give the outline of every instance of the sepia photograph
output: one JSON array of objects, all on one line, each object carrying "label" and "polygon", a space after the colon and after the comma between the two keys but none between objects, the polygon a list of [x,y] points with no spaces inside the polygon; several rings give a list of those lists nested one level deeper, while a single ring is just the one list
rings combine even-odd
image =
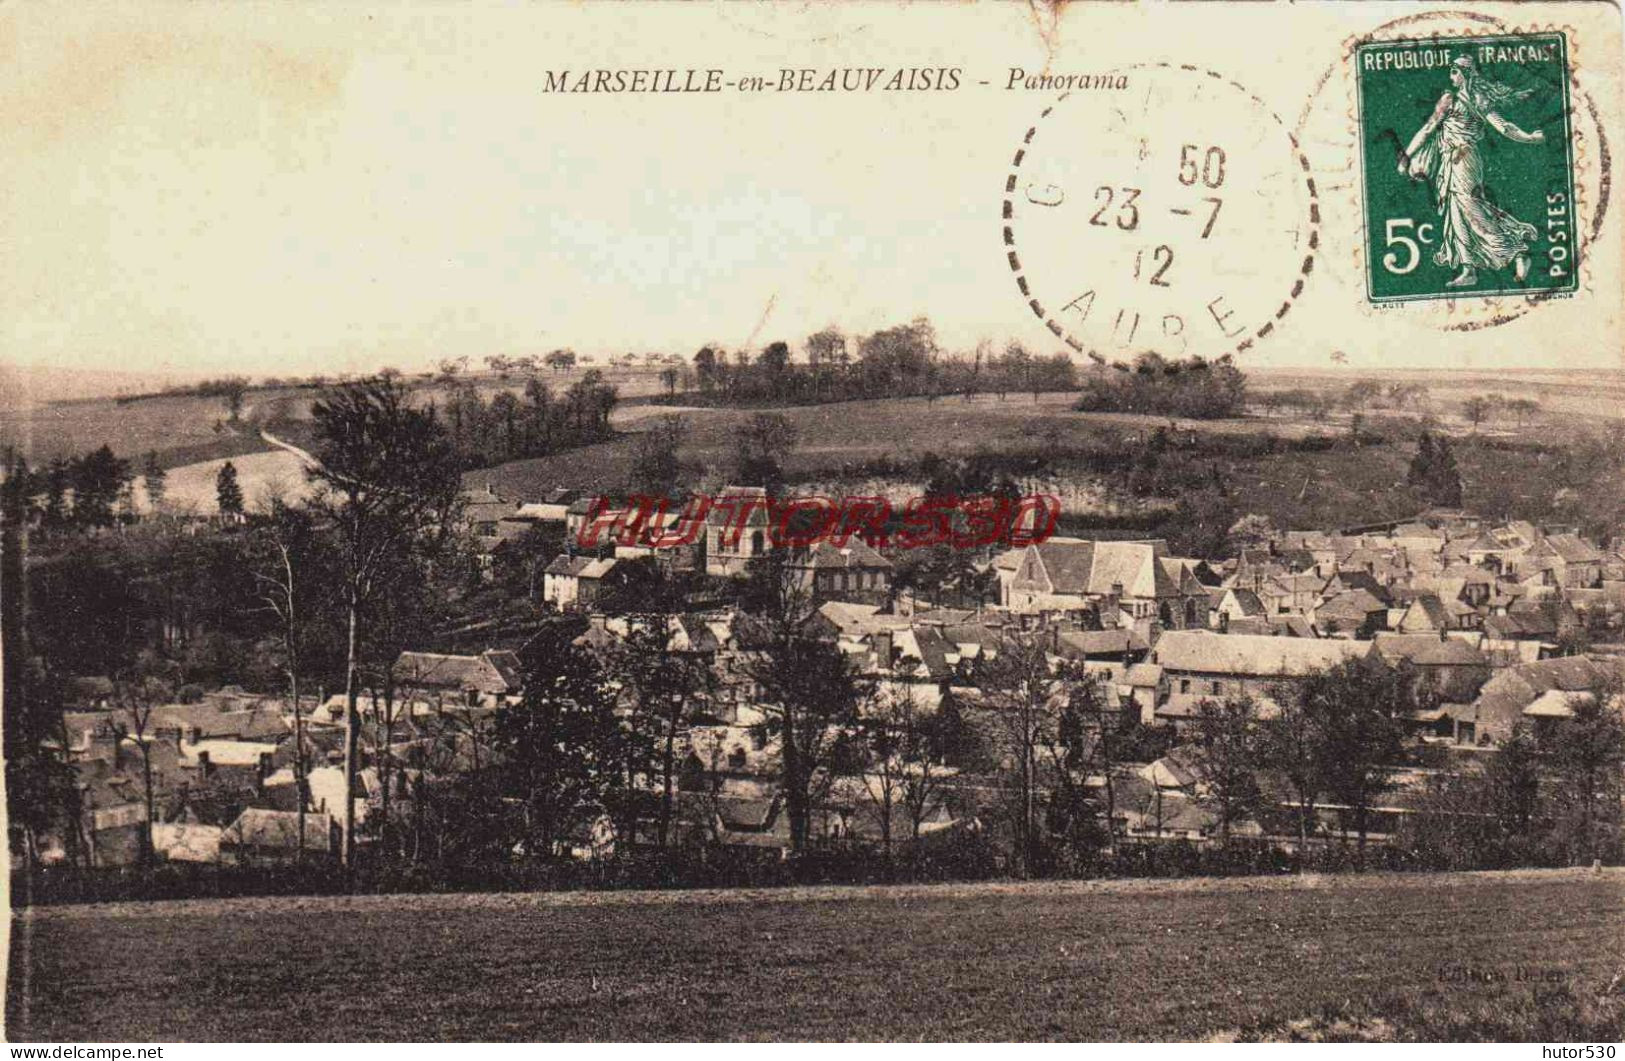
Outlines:
[{"label": "sepia photograph", "polygon": [[498,3],[37,2],[0,6],[0,738],[8,851],[3,1038],[13,1058],[123,1061],[204,1056],[193,1044],[796,1043],[1201,1043],[1527,1043],[1520,1056],[1608,1061],[1625,1035],[1625,285],[1618,155],[1625,126],[1623,14],[1615,2],[655,0]]}]

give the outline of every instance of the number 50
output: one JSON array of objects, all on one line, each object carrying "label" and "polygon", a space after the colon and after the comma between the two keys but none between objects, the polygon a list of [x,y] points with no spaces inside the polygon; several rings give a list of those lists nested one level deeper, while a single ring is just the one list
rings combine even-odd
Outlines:
[{"label": "number 50", "polygon": [[[1424,223],[1418,226],[1413,218],[1398,218],[1385,221],[1385,247],[1392,248],[1397,244],[1405,251],[1406,256],[1402,265],[1397,253],[1390,248],[1383,258],[1383,267],[1395,275],[1404,275],[1414,271],[1422,257],[1418,243],[1429,244],[1433,242],[1431,234],[1434,228],[1433,223]],[[1412,229],[1416,235],[1415,240],[1402,232],[1406,229]]]}]

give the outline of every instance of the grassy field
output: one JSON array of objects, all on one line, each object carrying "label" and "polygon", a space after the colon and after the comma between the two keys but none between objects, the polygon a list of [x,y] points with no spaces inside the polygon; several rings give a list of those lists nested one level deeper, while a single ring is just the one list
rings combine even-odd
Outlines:
[{"label": "grassy field", "polygon": [[[227,409],[221,397],[174,395],[119,401],[111,397],[0,406],[0,445],[17,445],[35,461],[77,455],[107,443],[119,457],[139,457],[149,451],[183,457],[164,461],[169,466],[267,449],[249,432],[239,438],[216,429],[217,422],[227,418]],[[277,418],[306,420],[315,390],[273,387],[253,389],[246,394],[242,416],[262,422]],[[653,395],[662,390],[657,370],[615,368],[604,372],[626,400]],[[501,389],[521,393],[525,382],[516,376],[505,381],[483,373],[467,379],[486,400]],[[553,392],[560,393],[581,378],[590,366],[544,376]],[[440,391],[440,384],[415,378],[408,381],[425,400]]]},{"label": "grassy field", "polygon": [[[1470,397],[1496,394],[1510,398],[1523,397],[1538,400],[1548,426],[1559,426],[1586,419],[1625,417],[1625,374],[1617,370],[1570,372],[1559,369],[1480,371],[1465,370],[1441,371],[1391,369],[1369,372],[1349,367],[1322,371],[1282,369],[1255,371],[1249,379],[1252,394],[1298,388],[1325,391],[1343,390],[1360,378],[1425,386],[1432,413],[1444,419],[1459,418],[1461,404]],[[1508,427],[1498,418],[1492,424]]]},{"label": "grassy field", "polygon": [[[840,471],[881,457],[910,462],[929,452],[949,457],[983,451],[1051,456],[1072,449],[1100,447],[1098,431],[1118,432],[1127,448],[1170,420],[1164,417],[1074,412],[1070,394],[1012,395],[1004,402],[987,395],[965,400],[885,399],[775,410],[796,426],[800,438],[786,470],[795,482],[840,478]],[[1422,503],[1400,489],[1415,451],[1413,424],[1387,444],[1320,452],[1290,452],[1224,460],[1225,474],[1240,511],[1267,514],[1280,526],[1300,528],[1349,526],[1412,516]],[[614,441],[540,459],[521,461],[468,473],[470,485],[491,484],[511,496],[535,496],[554,486],[613,492],[626,484],[632,463],[632,434],[664,408],[629,404],[616,411],[617,426],[626,434]],[[1545,513],[1558,483],[1541,454],[1479,447],[1465,424],[1446,423],[1456,439],[1468,507],[1491,515]],[[733,409],[677,409],[686,423],[680,453],[695,485],[715,487],[727,482],[736,447],[731,432],[753,411]],[[1348,434],[1348,417],[1341,413],[1325,423],[1279,415],[1202,422],[1177,421],[1180,431],[1206,436],[1275,436],[1284,440],[1312,434]],[[1483,438],[1551,441],[1555,428],[1546,416],[1515,430],[1510,423],[1480,432]],[[1056,458],[1050,470],[1067,480],[1087,481],[1090,475]],[[1566,430],[1601,423],[1568,416]]]},{"label": "grassy field", "polygon": [[[773,409],[691,408],[627,404],[616,410],[615,426],[632,433],[654,416],[668,413],[681,416],[686,426],[680,453],[685,461],[720,470],[727,466],[735,453],[734,428],[758,412],[772,411],[793,423],[799,436],[787,470],[793,477],[825,473],[845,462],[855,463],[885,457],[910,461],[930,452],[945,456],[1035,448],[1078,441],[1094,428],[1107,427],[1141,435],[1170,423],[1169,417],[1074,412],[1075,393],[1013,394],[1002,401],[991,395],[978,395],[968,402],[958,397],[928,401],[922,398],[892,398]],[[471,473],[471,479],[488,480],[522,493],[552,485],[586,488],[613,487],[624,479],[631,462],[631,440],[624,438],[615,442]],[[1208,433],[1238,435],[1270,430],[1283,437],[1297,437],[1327,428],[1280,418],[1267,422],[1248,419],[1177,423]]]},{"label": "grassy field", "polygon": [[[908,463],[929,452],[951,457],[981,451],[1046,455],[1100,445],[1100,432],[1116,432],[1125,450],[1170,421],[1163,417],[1074,412],[1075,394],[1011,394],[1005,398],[885,399],[777,410],[797,427],[800,440],[787,469],[793,482],[853,480],[842,473],[882,457]],[[1559,373],[1385,373],[1381,378],[1425,383],[1440,426],[1456,436],[1469,507],[1494,515],[1545,515],[1558,484],[1538,454],[1479,448],[1471,438],[1552,442],[1597,429],[1625,409],[1625,376],[1591,372],[1582,379]],[[235,434],[214,429],[225,409],[219,399],[173,396],[118,404],[111,400],[68,402],[0,412],[0,441],[22,442],[37,458],[86,450],[105,441],[129,458],[155,448],[172,468],[170,491],[176,501],[206,511],[213,505],[213,481],[221,459],[268,449],[250,429]],[[1414,422],[1389,445],[1322,453],[1291,453],[1226,461],[1225,470],[1240,511],[1267,514],[1284,527],[1337,527],[1411,515],[1419,505],[1407,492],[1395,490],[1414,451]],[[555,486],[614,492],[628,481],[635,433],[654,416],[676,411],[687,422],[681,454],[696,487],[716,487],[728,482],[736,448],[731,432],[752,410],[670,408],[639,403],[660,388],[656,372],[616,368],[607,374],[624,398],[612,417],[621,439],[560,454],[471,472],[470,485],[493,484],[512,497],[534,497]],[[1318,422],[1297,413],[1256,414],[1228,421],[1180,422],[1181,430],[1216,436],[1347,434],[1350,424],[1345,411]],[[1542,410],[1525,424],[1501,416],[1473,430],[1460,416],[1460,398],[1481,393],[1526,394],[1542,402]],[[296,441],[312,392],[283,389],[250,392],[245,416],[279,422],[276,430]],[[298,463],[283,454],[264,453],[237,462],[251,501],[270,488],[299,483]],[[1365,374],[1354,372],[1259,373],[1255,392],[1306,387],[1337,393]],[[1076,482],[1089,497],[1103,493],[1087,471],[1055,461],[1049,471]],[[518,383],[481,376],[472,381],[486,395]],[[548,374],[555,392],[567,388],[582,372]],[[1366,426],[1381,425],[1389,414],[1373,409]],[[426,396],[435,386],[418,381]]]},{"label": "grassy field", "polygon": [[[118,402],[111,398],[47,402],[0,403],[0,444],[20,445],[38,459],[80,453],[107,442],[120,456],[232,445],[214,429],[226,410],[220,398],[179,395]],[[1427,387],[1433,414],[1446,423],[1459,422],[1461,401],[1474,394],[1535,397],[1543,411],[1525,426],[1501,418],[1483,426],[1486,432],[1561,431],[1574,424],[1625,416],[1625,373],[1364,371],[1258,370],[1251,384],[1255,394],[1298,388],[1338,392],[1359,378],[1419,383]],[[817,452],[877,452],[889,448],[951,450],[955,444],[998,443],[1012,435],[1028,438],[1045,429],[1065,429],[1072,395],[1044,395],[1035,407],[1030,395],[1010,394],[1005,401],[982,395],[968,406],[954,398],[935,403],[954,415],[932,417],[917,433],[912,422],[887,423],[892,401],[861,402],[790,411],[793,418],[806,421],[805,441]],[[245,414],[263,420],[278,415],[298,420],[306,416],[313,391],[265,387],[248,393]],[[658,370],[619,367],[603,370],[626,404],[662,392]],[[521,390],[524,383],[516,376],[505,381],[483,372],[468,378],[486,399],[500,389]],[[1281,417],[1271,417],[1268,428],[1284,435],[1332,427]],[[560,373],[546,373],[547,382],[558,393],[579,379],[590,365]],[[1209,424],[1210,431],[1259,431],[1258,419]],[[1098,422],[1155,423],[1157,418],[1103,417]],[[187,459],[198,460],[230,454],[204,450]],[[431,392],[439,385],[414,378],[411,385]],[[741,414],[724,411],[713,414],[727,419]],[[900,404],[925,406],[923,399]]]},{"label": "grassy field", "polygon": [[1625,872],[1521,872],[1491,874],[791,889],[773,892],[728,892],[374,897],[207,901],[36,910],[14,914],[7,1034],[18,1040],[645,1039],[1190,1039],[1292,1036],[1612,1041],[1624,1033]]},{"label": "grassy field", "polygon": [[162,456],[177,452],[194,460],[265,449],[257,440],[240,438],[215,427],[227,414],[220,400],[178,395],[119,404],[111,400],[83,400],[0,410],[0,445],[16,445],[36,463],[81,454],[107,443],[121,457],[138,460],[150,450]]}]

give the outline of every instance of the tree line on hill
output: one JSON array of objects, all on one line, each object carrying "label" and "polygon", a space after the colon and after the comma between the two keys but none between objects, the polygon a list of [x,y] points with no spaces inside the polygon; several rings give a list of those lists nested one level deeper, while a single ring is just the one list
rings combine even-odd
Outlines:
[{"label": "tree line on hill", "polygon": [[1016,341],[996,353],[986,341],[967,356],[942,350],[930,321],[920,318],[857,338],[829,326],[805,339],[805,362],[793,361],[789,343],[773,341],[754,354],[743,349],[732,354],[715,344],[700,348],[687,369],[667,368],[660,374],[672,401],[681,387],[684,402],[721,405],[806,404],[879,398],[918,397],[933,399],[953,395],[997,394],[1001,399],[1012,393],[1040,393],[1076,389],[1077,369],[1064,352],[1048,357],[1033,354]]}]

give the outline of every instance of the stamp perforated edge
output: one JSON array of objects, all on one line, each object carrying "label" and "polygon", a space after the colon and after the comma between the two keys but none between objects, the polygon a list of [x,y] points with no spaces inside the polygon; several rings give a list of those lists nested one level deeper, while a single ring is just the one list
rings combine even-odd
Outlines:
[{"label": "stamp perforated edge", "polygon": [[1477,300],[1510,297],[1536,302],[1569,295],[1579,290],[1579,278],[1586,255],[1578,252],[1570,278],[1566,285],[1532,289],[1507,288],[1502,290],[1379,296],[1372,289],[1372,275],[1368,257],[1373,238],[1370,226],[1370,201],[1366,178],[1365,139],[1363,124],[1365,111],[1363,83],[1358,70],[1360,55],[1365,49],[1402,44],[1422,44],[1444,40],[1461,43],[1478,43],[1553,36],[1559,42],[1562,58],[1563,116],[1567,190],[1571,202],[1576,203],[1575,214],[1578,223],[1580,215],[1575,176],[1578,166],[1576,140],[1572,123],[1575,85],[1569,43],[1572,33],[1559,29],[1478,34],[1470,32],[1424,36],[1400,36],[1389,39],[1364,39],[1356,43],[1345,60],[1354,62],[1355,111],[1353,122],[1357,152],[1356,171],[1359,179],[1361,238],[1356,251],[1367,300],[1374,305],[1469,299]]}]

